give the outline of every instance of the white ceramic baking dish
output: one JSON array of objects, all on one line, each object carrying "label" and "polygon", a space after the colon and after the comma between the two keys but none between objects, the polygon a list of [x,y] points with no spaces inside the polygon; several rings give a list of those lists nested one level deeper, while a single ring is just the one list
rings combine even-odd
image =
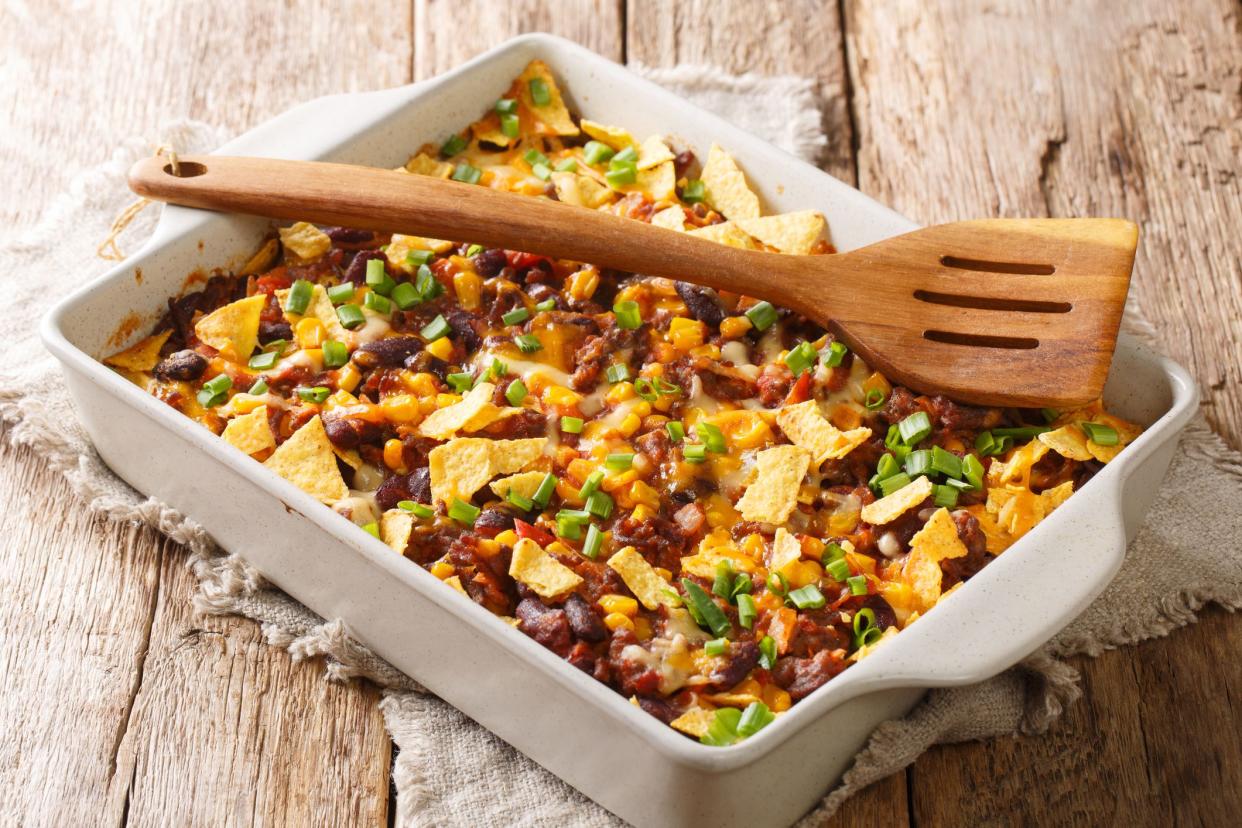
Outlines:
[{"label": "white ceramic baking dish", "polygon": [[[264,220],[168,207],[146,248],[59,304],[44,320],[41,336],[62,365],[82,421],[106,463],[138,490],[156,496],[204,525],[224,548],[242,554],[276,584],[324,617],[345,619],[354,635],[395,665],[606,808],[637,825],[754,826],[786,824],[805,812],[835,782],[878,723],[906,713],[929,687],[971,683],[994,675],[1026,656],[1075,617],[1112,579],[1171,458],[1179,432],[1195,410],[1197,390],[1183,369],[1122,336],[1105,393],[1110,410],[1148,426],[1145,433],[1053,515],[926,617],[812,695],[755,737],[730,748],[710,748],[686,739],[435,579],[428,573],[96,361],[122,344],[110,340],[122,319],[136,312],[152,324],[191,271],[244,262],[270,227]],[[515,39],[439,78],[394,90],[322,98],[295,108],[222,147],[219,152],[396,166],[425,141],[438,141],[484,112],[531,58],[544,59],[561,80],[573,109],[599,121],[626,125],[634,134],[673,133],[701,152],[715,140],[737,156],[771,210],[820,209],[827,217],[836,246],[846,251],[916,226],[852,188],[572,43],[544,34]]]}]

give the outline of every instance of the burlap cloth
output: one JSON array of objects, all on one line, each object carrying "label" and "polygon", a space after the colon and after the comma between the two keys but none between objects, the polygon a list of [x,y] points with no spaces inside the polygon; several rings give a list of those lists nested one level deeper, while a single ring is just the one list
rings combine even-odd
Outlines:
[{"label": "burlap cloth", "polygon": [[[0,414],[11,442],[32,447],[50,466],[62,472],[90,508],[117,520],[146,522],[190,548],[187,561],[201,581],[195,603],[204,612],[241,614],[258,621],[271,644],[287,649],[295,660],[321,656],[331,680],[363,676],[387,688],[381,707],[398,751],[393,773],[398,797],[398,819],[402,825],[613,825],[620,821],[352,641],[340,621],[325,621],[266,583],[238,557],[223,555],[197,525],[127,487],[104,467],[76,422],[58,367],[35,338],[35,324],[54,300],[108,266],[94,251],[114,218],[133,200],[123,181],[127,166],[162,142],[186,152],[208,151],[225,137],[205,124],[181,122],[167,125],[160,135],[133,139],[113,151],[110,160],[79,175],[38,226],[0,245],[0,272],[5,274],[7,309],[0,317],[0,338],[7,350],[0,368]],[[1242,605],[1242,456],[1228,449],[1199,416],[1190,424],[1162,489],[1114,584],[1068,628],[1021,665],[979,685],[932,691],[906,718],[879,727],[842,782],[804,822],[821,823],[851,794],[909,764],[932,744],[1044,731],[1080,693],[1077,671],[1062,660],[1158,636],[1195,620],[1195,611],[1211,600],[1233,610]],[[699,67],[647,71],[657,81],[805,158],[814,159],[824,144],[812,83],[800,78],[729,78]],[[131,253],[150,234],[159,211],[153,207],[140,213],[119,241]],[[1132,307],[1127,326],[1159,346],[1159,339]]]}]

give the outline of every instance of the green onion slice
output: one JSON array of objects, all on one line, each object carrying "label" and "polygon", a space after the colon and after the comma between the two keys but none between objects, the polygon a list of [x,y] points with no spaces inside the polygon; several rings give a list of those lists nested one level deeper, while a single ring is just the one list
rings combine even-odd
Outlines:
[{"label": "green onion slice", "polygon": [[453,135],[443,143],[440,149],[440,153],[446,157],[451,157],[456,155],[466,148],[468,144],[467,140],[460,135]]},{"label": "green onion slice", "polygon": [[297,393],[300,398],[306,401],[320,404],[327,400],[331,393],[330,389],[324,386],[317,386],[308,388],[299,388]]},{"label": "green onion slice", "polygon": [[391,302],[383,295],[377,292],[369,292],[364,299],[364,306],[380,314],[387,314],[391,312]]},{"label": "green onion slice", "polygon": [[840,558],[827,562],[824,566],[825,572],[839,582],[845,581],[850,575],[850,570],[847,562],[844,558]]},{"label": "green onion slice", "polygon": [[613,498],[607,493],[602,491],[595,491],[587,500],[586,506],[589,513],[603,520],[609,519],[614,509],[615,505]]},{"label": "green onion slice", "polygon": [[765,635],[759,644],[761,656],[758,664],[765,669],[772,670],[775,664],[777,659],[777,648],[775,640],[770,635]]},{"label": "green onion slice", "polygon": [[767,330],[777,319],[777,314],[776,310],[772,304],[766,301],[761,301],[748,309],[745,314],[755,329],[761,332]]},{"label": "green onion slice", "polygon": [[510,488],[505,496],[508,501],[523,511],[528,512],[532,510],[535,504],[532,499],[523,495],[515,489]]},{"label": "green onion slice", "polygon": [[723,655],[727,651],[729,642],[727,638],[722,637],[707,641],[704,646],[704,651],[706,655],[713,656]]},{"label": "green onion slice", "polygon": [[528,83],[528,87],[532,102],[537,106],[543,107],[549,105],[552,99],[550,90],[546,82],[541,78],[531,78]]},{"label": "green onion slice", "polygon": [[869,590],[866,575],[859,574],[845,579],[852,595],[859,596],[868,594]]},{"label": "green onion slice", "polygon": [[456,181],[469,184],[477,184],[481,177],[482,171],[466,163],[459,163],[454,169],[451,178]]},{"label": "green onion slice", "polygon": [[446,380],[456,393],[464,393],[470,390],[474,384],[474,377],[469,373],[462,372],[447,375]]},{"label": "green onion slice", "polygon": [[630,374],[628,366],[623,363],[614,363],[607,368],[606,373],[606,378],[610,383],[615,384],[626,381],[630,378]]},{"label": "green onion slice", "polygon": [[732,629],[732,625],[723,611],[699,585],[684,577],[681,582],[687,605],[695,608],[710,630],[718,637],[726,636]]},{"label": "green onion slice", "polygon": [[706,189],[704,184],[700,179],[688,180],[681,194],[681,199],[687,203],[696,203],[704,201],[706,196]]},{"label": "green onion slice", "polygon": [[1117,445],[1120,440],[1119,432],[1111,426],[1087,421],[1079,422],[1080,427],[1091,441],[1102,447],[1113,446]]},{"label": "green onion slice", "polygon": [[514,337],[514,341],[521,352],[527,354],[534,353],[542,349],[542,343],[535,335],[529,334],[522,334]]},{"label": "green onion slice", "polygon": [[428,342],[432,342],[448,335],[452,328],[441,313],[430,322],[421,329],[420,333]]},{"label": "green onion slice", "polygon": [[600,142],[592,140],[588,142],[583,148],[584,158],[589,165],[598,165],[612,158],[615,153],[612,148]]},{"label": "green onion slice", "polygon": [[815,584],[809,584],[789,592],[786,598],[799,609],[817,609],[823,607],[826,603],[826,598]]},{"label": "green onion slice", "polygon": [[608,454],[605,460],[605,466],[611,469],[621,471],[627,470],[632,466],[634,455],[633,453],[618,452]]},{"label": "green onion slice", "polygon": [[269,389],[268,383],[262,378],[260,378],[248,389],[247,394],[254,396],[260,396],[266,394]]},{"label": "green onion slice", "polygon": [[421,303],[423,298],[414,285],[408,282],[402,282],[394,287],[390,296],[392,302],[396,304],[399,309],[403,310],[407,310]]},{"label": "green onion slice", "polygon": [[700,422],[694,427],[700,440],[708,451],[720,454],[728,452],[725,438],[719,427],[710,423]]},{"label": "green onion slice", "polygon": [[867,392],[864,401],[864,407],[869,410],[875,411],[883,407],[886,401],[886,395],[879,389],[873,388]]},{"label": "green onion slice", "polygon": [[325,290],[329,299],[334,305],[339,305],[352,300],[355,294],[355,285],[351,282],[344,282],[330,287]]},{"label": "green onion slice", "polygon": [[903,472],[878,482],[883,496],[887,496],[911,484],[912,480],[908,473]]},{"label": "green onion slice", "polygon": [[573,434],[580,434],[584,427],[584,421],[582,418],[569,416],[562,416],[560,420],[560,427],[563,432]]},{"label": "green onion slice", "polygon": [[435,512],[433,508],[427,505],[411,500],[402,500],[397,503],[397,507],[403,510],[411,513],[420,518],[426,519],[434,517]]},{"label": "green onion slice", "polygon": [[715,575],[712,588],[712,593],[727,600],[731,597],[732,585],[734,574],[731,562],[726,559],[718,562],[716,566]]},{"label": "green onion slice", "polygon": [[505,397],[511,406],[520,406],[522,402],[526,397],[528,393],[528,389],[519,377],[511,382],[505,392]]},{"label": "green onion slice", "polygon": [[749,594],[737,594],[738,620],[740,625],[746,629],[752,629],[757,616],[757,608],[753,597]]},{"label": "green onion slice", "polygon": [[287,296],[284,310],[290,313],[301,315],[305,313],[309,306],[313,291],[313,286],[308,280],[300,279],[293,283]]},{"label": "green onion slice", "polygon": [[918,411],[908,416],[897,424],[902,441],[909,446],[914,446],[932,433],[932,427],[929,415],[923,411]]},{"label": "green onion slice", "polygon": [[676,421],[671,421],[664,425],[671,441],[675,443],[679,443],[683,441],[685,436],[684,427],[683,423]]},{"label": "green onion slice", "polygon": [[481,509],[458,498],[454,498],[448,510],[448,516],[455,521],[472,527],[481,513]]},{"label": "green onion slice", "polygon": [[365,316],[359,306],[354,304],[345,304],[340,306],[336,310],[337,316],[340,323],[344,328],[352,330],[361,326],[365,323]]},{"label": "green onion slice", "polygon": [[338,368],[344,366],[349,360],[349,354],[347,346],[342,342],[331,340],[327,340],[322,345],[322,350],[325,367],[334,368]]},{"label": "green onion slice", "polygon": [[595,524],[589,524],[582,549],[582,554],[586,557],[593,560],[597,558],[601,549],[603,541],[603,534]]},{"label": "green onion slice", "polygon": [[554,474],[548,473],[537,488],[532,497],[535,505],[541,509],[545,508],[550,501],[552,495],[555,491],[558,480]]},{"label": "green onion slice", "polygon": [[818,353],[809,342],[803,341],[787,353],[784,361],[794,375],[797,376],[813,368],[818,357]]},{"label": "green onion slice", "polygon": [[695,463],[703,463],[706,459],[706,446],[701,444],[687,444],[683,446],[683,455],[686,462]]},{"label": "green onion slice", "polygon": [[518,307],[502,315],[501,320],[507,325],[515,325],[526,321],[530,316],[529,311],[524,307]]},{"label": "green onion slice", "polygon": [[845,356],[848,352],[848,348],[841,341],[833,341],[829,345],[820,355],[822,361],[825,366],[834,368],[841,365]]},{"label": "green onion slice", "polygon": [[640,327],[642,323],[640,307],[637,302],[630,300],[614,303],[613,310],[616,315],[618,327],[625,329],[636,329]]}]

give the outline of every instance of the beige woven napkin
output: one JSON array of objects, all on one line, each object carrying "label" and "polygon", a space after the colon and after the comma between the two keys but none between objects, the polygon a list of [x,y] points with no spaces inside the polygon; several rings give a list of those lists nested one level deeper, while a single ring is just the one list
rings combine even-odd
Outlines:
[{"label": "beige woven napkin", "polygon": [[[330,679],[364,676],[387,688],[381,709],[399,751],[394,768],[400,825],[614,825],[619,821],[352,641],[340,621],[326,621],[266,584],[240,557],[222,555],[198,526],[122,484],[101,462],[76,422],[59,369],[35,338],[34,323],[57,297],[108,267],[93,250],[115,216],[131,201],[123,180],[127,166],[162,142],[186,152],[210,150],[226,137],[204,124],[178,122],[150,140],[131,140],[114,151],[110,160],[79,175],[35,228],[0,245],[0,272],[21,275],[7,283],[9,312],[0,316],[0,339],[10,344],[0,371],[0,415],[10,441],[31,446],[50,466],[62,472],[91,509],[115,519],[148,523],[188,547],[202,588],[194,601],[205,612],[242,614],[260,623],[269,642],[287,649],[295,659],[322,657]],[[1199,416],[1190,425],[1159,497],[1115,582],[1075,622],[1022,665],[977,686],[932,691],[906,718],[881,725],[840,785],[806,819],[807,825],[822,822],[853,792],[908,765],[932,744],[1043,730],[1080,694],[1077,671],[1060,660],[1162,635],[1194,619],[1194,612],[1210,600],[1234,610],[1242,605],[1242,559],[1236,549],[1242,534],[1242,455],[1229,450]],[[723,77],[711,68],[681,67],[675,70],[646,70],[651,77],[742,126],[812,161],[824,144],[812,83],[798,78]],[[119,241],[131,253],[151,232],[158,214],[153,207],[140,214]],[[1132,308],[1128,327],[1159,343]]]}]

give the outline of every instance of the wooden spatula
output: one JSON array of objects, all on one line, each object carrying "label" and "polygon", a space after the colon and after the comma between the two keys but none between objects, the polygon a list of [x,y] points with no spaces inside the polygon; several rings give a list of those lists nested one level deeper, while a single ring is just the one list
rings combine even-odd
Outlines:
[{"label": "wooden spatula", "polygon": [[140,160],[129,173],[130,187],[141,196],[187,206],[472,242],[686,281],[769,300],[831,328],[870,365],[911,388],[982,405],[1065,407],[1099,397],[1113,352],[1137,244],[1137,226],[1121,219],[1006,219],[967,221],[926,228],[843,254],[799,256],[742,250],[614,215],[472,185],[374,168],[254,158],[202,156],[181,158],[177,176],[166,158]]}]

